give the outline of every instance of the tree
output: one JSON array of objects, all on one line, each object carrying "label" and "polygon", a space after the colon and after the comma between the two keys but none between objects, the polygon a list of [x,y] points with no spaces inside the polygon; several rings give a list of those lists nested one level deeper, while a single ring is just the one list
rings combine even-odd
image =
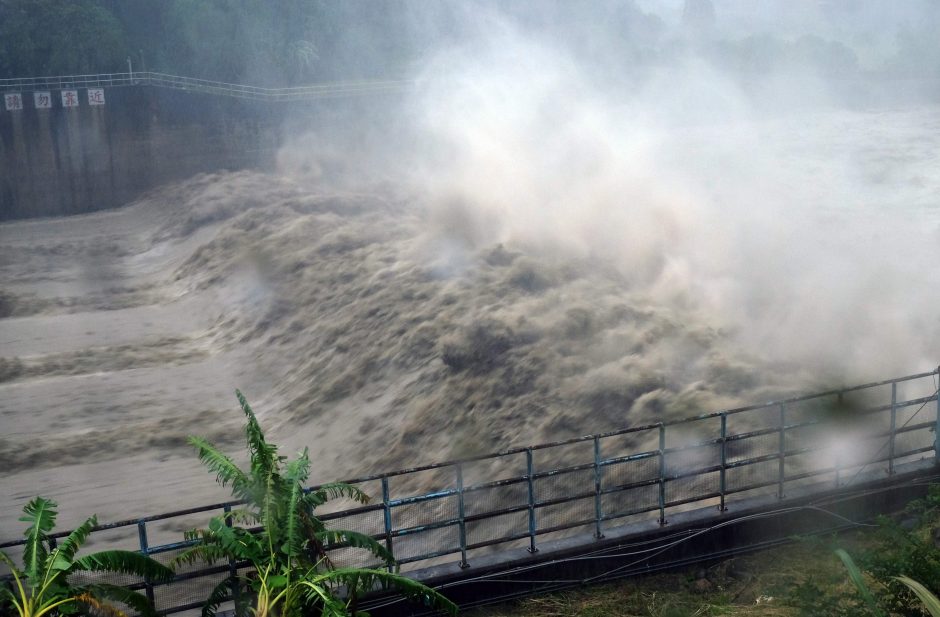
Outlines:
[{"label": "tree", "polygon": [[[393,556],[370,536],[351,531],[328,529],[313,513],[330,498],[347,497],[364,504],[369,498],[359,489],[346,483],[331,483],[310,491],[303,489],[311,468],[307,449],[291,462],[278,455],[278,446],[268,443],[249,404],[240,392],[235,392],[247,420],[245,431],[250,458],[249,469],[243,470],[208,441],[198,437],[190,437],[190,443],[196,447],[200,459],[221,485],[230,487],[234,496],[244,502],[244,507],[211,520],[207,529],[188,531],[186,539],[196,544],[177,557],[176,563],[210,562],[231,559],[250,562],[253,575],[244,579],[251,591],[251,612],[257,617],[287,617],[319,613],[326,616],[357,615],[356,606],[361,594],[379,587],[393,587],[407,597],[455,614],[456,606],[437,592],[413,580],[388,571],[368,568],[336,568],[330,559],[328,549],[339,546],[350,546],[367,550],[389,567],[395,566]],[[210,594],[202,610],[203,617],[211,617],[229,595],[231,581],[222,581]],[[236,606],[236,613],[243,616],[249,609],[245,601]]]},{"label": "tree", "polygon": [[127,605],[143,615],[155,615],[154,610],[145,596],[122,587],[103,583],[70,584],[69,577],[80,572],[113,572],[130,574],[146,578],[152,582],[169,582],[174,576],[172,570],[150,558],[132,551],[112,550],[76,557],[77,552],[97,522],[96,516],[90,517],[53,549],[48,535],[54,527],[57,514],[57,503],[37,496],[24,507],[24,515],[20,520],[29,523],[26,533],[22,569],[17,567],[9,556],[0,551],[0,561],[11,568],[14,587],[0,589],[0,597],[13,607],[20,617],[41,617],[45,615],[69,614],[84,608],[88,611],[116,615],[125,615],[109,602],[114,601]]},{"label": "tree", "polygon": [[123,27],[111,12],[97,0],[0,0],[0,62],[0,75],[12,77],[41,76],[122,71],[125,66],[127,46]]}]

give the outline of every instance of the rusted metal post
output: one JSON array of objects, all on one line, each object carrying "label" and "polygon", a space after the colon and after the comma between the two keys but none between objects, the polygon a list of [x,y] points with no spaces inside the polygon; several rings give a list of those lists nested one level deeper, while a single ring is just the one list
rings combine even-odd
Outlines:
[{"label": "rusted metal post", "polygon": [[[935,440],[934,444],[935,454],[935,464],[940,465],[940,389],[939,387],[935,395],[937,398],[935,411],[936,415],[935,420]],[[940,367],[937,368],[938,379],[940,377]]]},{"label": "rusted metal post", "polygon": [[727,434],[727,415],[723,412],[720,417],[721,426],[720,427],[721,434],[720,435],[721,440],[720,445],[720,457],[719,486],[720,498],[719,511],[723,512],[727,510],[725,502],[726,496],[726,476],[727,454],[726,442]]},{"label": "rusted metal post", "polygon": [[456,477],[458,496],[458,518],[459,540],[459,546],[461,555],[460,568],[463,569],[470,567],[467,558],[467,541],[465,515],[464,486],[463,479],[462,466],[459,462],[456,466]]},{"label": "rusted metal post", "polygon": [[659,524],[662,526],[668,523],[665,516],[665,506],[666,502],[665,495],[666,468],[665,459],[666,440],[665,425],[661,422],[659,425],[659,514]]},{"label": "rusted metal post", "polygon": [[785,467],[786,439],[785,431],[786,427],[785,421],[786,419],[785,405],[781,404],[779,410],[779,421],[780,425],[779,432],[779,448],[778,471],[778,499],[783,499],[784,495]]},{"label": "rusted metal post", "polygon": [[599,437],[595,436],[593,440],[594,452],[594,478],[595,500],[595,528],[594,537],[599,539],[604,537],[601,527],[602,513],[601,493],[602,477],[602,470],[600,465],[601,459],[601,454]]},{"label": "rusted metal post", "polygon": [[526,448],[525,452],[526,456],[526,473],[528,500],[528,527],[530,543],[528,550],[531,554],[538,551],[536,544],[536,532],[537,526],[536,522],[535,503],[534,480],[533,475],[534,471],[533,456],[532,448]]},{"label": "rusted metal post", "polygon": [[888,476],[894,475],[895,438],[896,434],[897,412],[897,382],[892,382],[890,426],[889,447]]},{"label": "rusted metal post", "polygon": [[[229,557],[229,569],[232,597],[233,602],[238,606],[240,597],[240,586],[237,573],[236,561],[234,557]],[[231,528],[233,524],[230,514],[232,510],[230,505],[225,505],[223,508],[225,524],[226,526]]]},{"label": "rusted metal post", "polygon": [[[386,548],[390,554],[394,555],[393,549],[392,524],[390,501],[389,481],[387,476],[381,477],[381,484],[383,507],[383,514],[385,541]],[[387,566],[388,570],[392,573],[396,567],[392,564]]]},{"label": "rusted metal post", "polygon": [[[140,551],[145,556],[149,556],[149,548],[145,521],[137,521]],[[144,578],[146,596],[151,607],[155,610],[155,599],[153,586],[148,577]]]}]

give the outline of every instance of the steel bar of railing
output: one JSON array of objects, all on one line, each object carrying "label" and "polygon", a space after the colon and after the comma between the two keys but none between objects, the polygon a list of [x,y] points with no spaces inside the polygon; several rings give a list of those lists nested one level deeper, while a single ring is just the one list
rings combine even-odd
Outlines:
[{"label": "steel bar of railing", "polygon": [[937,367],[936,374],[938,375],[938,379],[934,381],[937,391],[937,400],[935,406],[935,417],[934,438],[934,449],[936,454],[935,461],[936,464],[940,465],[940,367]]},{"label": "steel bar of railing", "polygon": [[726,483],[727,461],[727,416],[723,413],[720,417],[720,461],[719,482],[720,500],[718,508],[721,513],[727,510],[726,503]]},{"label": "steel bar of railing", "polygon": [[462,569],[468,568],[469,564],[467,558],[467,543],[463,481],[463,467],[461,463],[455,464],[458,501],[458,527],[459,543],[461,558],[459,565]]},{"label": "steel bar of railing", "polygon": [[526,459],[526,466],[528,513],[528,519],[529,543],[528,552],[533,553],[538,551],[536,544],[536,531],[537,527],[535,503],[534,481],[533,474],[533,454],[531,448],[525,449]]},{"label": "steel bar of railing", "polygon": [[[392,532],[392,524],[389,483],[387,477],[382,477],[381,484],[383,511],[383,523],[385,538],[385,544],[386,548],[390,554],[394,555],[394,550]],[[394,571],[394,566],[388,565],[389,571]]]},{"label": "steel bar of railing", "polygon": [[[230,557],[228,562],[232,599],[237,604],[240,598],[240,584],[237,572],[237,563],[235,557]],[[232,509],[230,505],[223,506],[223,515],[226,526],[231,528],[233,524],[231,513]]]},{"label": "steel bar of railing", "polygon": [[[146,522],[142,521],[137,524],[138,531],[139,551],[142,555],[146,556],[150,555],[147,533]],[[155,609],[155,598],[153,586],[148,577],[144,577],[145,593],[150,607]]]},{"label": "steel bar of railing", "polygon": [[601,527],[602,513],[601,487],[603,470],[601,466],[601,450],[599,438],[595,437],[593,442],[594,462],[594,497],[595,525],[594,538],[599,539],[604,537]]},{"label": "steel bar of railing", "polygon": [[[770,428],[730,433],[727,419],[734,410],[701,415],[696,420],[717,417],[721,424],[720,436],[667,448],[666,428],[691,420],[665,422],[560,441],[351,480],[354,485],[377,480],[382,484],[382,504],[355,507],[321,516],[323,521],[342,525],[343,518],[381,511],[383,532],[375,532],[373,538],[408,555],[399,562],[413,564],[459,553],[461,566],[469,566],[468,551],[527,538],[529,551],[537,551],[538,537],[593,524],[594,535],[604,531],[606,522],[643,514],[665,525],[669,508],[716,500],[723,509],[745,492],[775,488],[778,498],[783,496],[787,483],[836,472],[837,483],[842,469],[886,463],[890,472],[897,472],[899,460],[932,452],[936,460],[938,436],[934,435],[928,443],[911,441],[912,447],[899,450],[898,435],[923,435],[940,424],[940,396],[935,392],[931,396],[899,399],[898,386],[912,376],[874,383],[867,387],[892,386],[892,404],[868,408],[859,412],[861,418],[873,418],[863,439],[889,440],[880,453],[858,465],[837,459],[834,466],[813,460],[787,472],[787,463],[798,456],[826,450],[830,445],[791,440],[796,429],[825,431],[828,420],[804,417],[787,409],[787,401],[749,407],[749,411],[778,411],[780,422]],[[150,546],[146,537],[148,522],[221,509],[227,516],[238,502],[233,501],[98,526],[94,532],[136,524],[140,551],[153,555],[191,546],[191,541]],[[403,496],[393,495],[389,478],[411,475],[452,465],[457,475],[456,487]],[[463,465],[472,461],[493,461],[523,452],[526,458],[526,474],[466,485]],[[449,497],[457,501],[457,515],[436,516],[413,527],[394,528],[391,508],[438,502]],[[602,438],[657,430],[659,449],[603,459]],[[472,515],[467,514],[468,499],[478,491],[499,489],[525,483],[526,499],[514,504],[472,510]],[[474,530],[515,512],[527,516],[497,536],[469,542],[468,523]],[[433,529],[450,529],[458,531],[460,541],[442,540],[415,551],[420,535]],[[562,446],[593,440],[593,456],[570,460],[557,454]],[[650,470],[611,486],[604,481],[655,458],[659,471]],[[746,481],[757,476],[745,469],[777,460],[777,477]],[[177,580],[190,580],[225,572],[233,576],[232,562],[225,566],[181,574]],[[689,482],[690,490],[672,490],[680,479],[702,478],[718,473],[718,490],[711,490],[708,483]],[[556,461],[554,467],[535,472],[533,451],[545,450],[547,460]],[[592,470],[594,487],[570,483],[571,474]],[[562,521],[552,516],[551,524],[538,528],[539,510],[561,511]],[[567,504],[585,503],[593,500],[594,516],[577,515]],[[778,433],[777,447],[753,448],[762,442],[756,437]],[[535,482],[555,488],[548,499],[536,500]],[[716,464],[691,464],[709,450],[721,456]],[[887,431],[878,423],[876,414],[891,410],[892,422]],[[914,423],[915,416],[929,404],[937,416]],[[915,406],[920,405],[899,427],[897,411]],[[199,603],[181,602],[165,612],[174,612]],[[940,369],[914,377],[936,377]],[[821,398],[816,395],[791,399],[808,401]],[[607,504],[604,495],[623,495]],[[0,548],[22,544],[21,540],[2,544]],[[147,580],[133,587],[147,589]],[[51,538],[62,537],[69,532],[60,532]],[[826,396],[840,396],[840,390]],[[841,392],[860,390],[858,386]]]},{"label": "steel bar of railing", "polygon": [[785,462],[786,456],[786,423],[785,419],[786,413],[786,405],[782,403],[779,407],[779,451],[778,474],[778,488],[777,495],[778,499],[783,499],[784,495]]},{"label": "steel bar of railing", "polygon": [[889,448],[888,471],[889,476],[894,475],[894,462],[895,444],[897,417],[897,383],[891,383],[891,400],[890,423]]},{"label": "steel bar of railing", "polygon": [[665,493],[666,471],[665,453],[666,445],[666,425],[660,422],[659,427],[659,523],[661,526],[667,524],[665,513],[666,504]]}]

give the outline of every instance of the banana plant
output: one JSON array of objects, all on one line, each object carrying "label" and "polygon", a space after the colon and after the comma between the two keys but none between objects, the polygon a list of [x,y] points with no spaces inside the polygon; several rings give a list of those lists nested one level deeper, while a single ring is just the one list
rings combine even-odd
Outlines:
[{"label": "banana plant", "polygon": [[114,572],[144,577],[155,583],[169,582],[175,576],[171,569],[148,557],[132,551],[108,550],[77,557],[77,552],[97,523],[96,515],[87,519],[54,547],[49,535],[55,525],[57,504],[53,500],[37,497],[24,506],[24,516],[18,520],[28,523],[21,569],[6,553],[0,552],[0,560],[11,569],[13,587],[0,589],[0,598],[13,607],[19,617],[36,617],[66,615],[82,611],[120,616],[125,615],[113,602],[127,605],[140,614],[146,616],[155,615],[154,610],[145,596],[120,586],[103,583],[72,584],[70,577],[81,572]]},{"label": "banana plant", "polygon": [[[847,552],[838,548],[835,552],[843,563],[852,581],[871,613],[877,617],[883,617],[884,613],[878,606],[862,575],[861,571]],[[906,576],[896,576],[892,578],[908,587],[917,597],[923,605],[924,609],[933,617],[940,617],[940,599],[919,582]]]},{"label": "banana plant", "polygon": [[[333,617],[357,614],[357,602],[361,594],[379,588],[394,588],[406,597],[455,615],[458,608],[443,596],[424,585],[393,572],[395,561],[392,553],[370,536],[352,531],[327,528],[313,512],[330,499],[344,497],[366,504],[368,496],[356,487],[345,483],[331,483],[312,490],[304,490],[311,465],[307,448],[292,462],[279,455],[277,446],[268,443],[253,411],[241,392],[235,391],[246,420],[245,433],[250,462],[244,471],[213,445],[200,437],[189,437],[200,459],[221,485],[231,488],[234,497],[244,502],[244,507],[211,519],[208,528],[187,532],[185,538],[194,544],[176,558],[175,563],[191,563],[200,560],[212,563],[222,560],[251,563],[253,574],[243,579],[251,594],[241,594],[235,613],[243,615],[249,611],[257,617],[289,617],[318,614]],[[389,570],[362,568],[336,568],[327,551],[336,546],[360,548],[369,552]],[[222,581],[211,592],[202,610],[203,617],[213,617],[221,604],[230,597],[231,581]]]},{"label": "banana plant", "polygon": [[933,617],[940,617],[940,600],[921,583],[906,576],[893,577],[898,581],[907,586],[918,598],[923,603],[925,610]]}]

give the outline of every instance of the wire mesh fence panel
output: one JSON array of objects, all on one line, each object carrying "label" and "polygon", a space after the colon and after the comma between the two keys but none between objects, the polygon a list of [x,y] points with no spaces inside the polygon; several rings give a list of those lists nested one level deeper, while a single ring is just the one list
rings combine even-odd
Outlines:
[{"label": "wire mesh fence panel", "polygon": [[659,488],[657,484],[619,490],[601,495],[602,511],[607,518],[617,518],[645,511],[659,510]]},{"label": "wire mesh fence panel", "polygon": [[[829,422],[821,424],[810,424],[788,428],[785,431],[785,450],[789,451],[800,450],[808,448],[815,449],[822,449],[829,445],[832,440],[833,432],[833,425]],[[805,422],[809,420],[802,420]]]},{"label": "wire mesh fence panel", "polygon": [[906,453],[913,452],[914,460],[931,455],[931,451],[925,451],[925,449],[933,448],[936,435],[935,429],[928,427],[915,430],[903,432],[896,436],[895,445],[896,456],[903,459],[897,462],[904,462]]},{"label": "wire mesh fence panel", "polygon": [[[714,471],[692,476],[669,480],[665,482],[665,500],[670,512],[677,512],[702,507],[702,500],[708,500],[711,504],[720,488],[720,471]],[[669,505],[677,502],[688,502],[680,505]]]},{"label": "wire mesh fence panel", "polygon": [[776,482],[779,478],[779,464],[777,460],[770,460],[726,469],[726,486],[728,492],[754,488]]},{"label": "wire mesh fence panel", "polygon": [[670,476],[691,472],[721,464],[721,444],[708,444],[697,446],[690,446],[677,450],[670,450],[664,454],[665,468],[665,475]]},{"label": "wire mesh fence panel", "polygon": [[392,500],[398,500],[443,491],[456,489],[457,471],[455,466],[450,465],[425,470],[413,471],[389,476],[387,480],[389,489],[389,495]]},{"label": "wire mesh fence panel", "polygon": [[375,537],[385,533],[385,514],[383,508],[371,508],[364,511],[360,510],[353,513],[349,513],[338,517],[323,521],[328,529],[339,530],[347,530]]},{"label": "wire mesh fence panel", "polygon": [[827,452],[813,452],[788,456],[785,461],[785,473],[784,492],[798,488],[820,485],[835,487],[838,473],[832,458],[825,456]]},{"label": "wire mesh fence panel", "polygon": [[914,399],[934,396],[938,388],[937,375],[935,373],[911,380],[902,380],[897,383],[897,394],[899,400],[910,400]]},{"label": "wire mesh fence panel", "polygon": [[338,568],[348,567],[371,568],[381,568],[386,565],[384,561],[372,554],[372,552],[366,549],[353,547],[345,547],[331,549],[328,554],[331,563]]},{"label": "wire mesh fence panel", "polygon": [[528,505],[528,483],[521,481],[513,484],[475,489],[466,491],[464,495],[464,511],[466,516],[470,516],[492,512],[511,507]]},{"label": "wire mesh fence panel", "polygon": [[514,454],[496,456],[474,461],[470,461],[462,464],[462,470],[464,486],[468,487],[521,477],[527,473],[527,461],[525,452],[512,453]]},{"label": "wire mesh fence panel", "polygon": [[[110,572],[95,572],[81,571],[73,574],[68,577],[69,582],[74,585],[101,584],[107,584],[125,587],[136,587],[144,585],[144,579],[136,576],[122,573]],[[77,557],[81,557],[80,553]]]},{"label": "wire mesh fence panel", "polygon": [[668,426],[665,433],[666,441],[665,446],[669,449],[684,448],[709,441],[718,440],[721,436],[721,418],[717,416],[712,416]]},{"label": "wire mesh fence panel", "polygon": [[395,504],[391,507],[391,524],[394,531],[403,530],[430,525],[438,522],[452,520],[458,517],[459,497],[455,494],[433,498],[415,503]]},{"label": "wire mesh fence panel", "polygon": [[900,430],[905,427],[926,422],[934,419],[935,409],[928,409],[929,404],[935,405],[935,401],[929,400],[922,403],[916,402],[912,404],[908,403],[902,403],[898,405],[896,412],[896,428]]},{"label": "wire mesh fence panel", "polygon": [[527,509],[519,512],[514,512],[479,520],[467,521],[466,526],[467,542],[468,546],[500,540],[505,540],[528,532],[528,525],[529,515]]},{"label": "wire mesh fence panel", "polygon": [[608,489],[658,479],[660,475],[660,463],[658,455],[645,458],[615,462],[603,467],[604,473],[602,487]]},{"label": "wire mesh fence panel", "polygon": [[890,450],[890,436],[867,437],[863,436],[855,439],[849,447],[844,449],[840,454],[840,465],[844,468],[864,467],[868,472],[882,471],[886,473],[889,465],[887,460]]},{"label": "wire mesh fence panel", "polygon": [[407,560],[411,561],[417,558],[423,558],[430,555],[447,552],[457,552],[460,548],[459,529],[457,525],[443,527],[412,533],[396,538],[395,547],[395,557],[400,561]]},{"label": "wire mesh fence panel", "polygon": [[[347,497],[333,497],[331,493],[327,502],[317,508],[315,513],[319,516],[342,511],[359,507],[364,504],[360,501]],[[382,488],[380,480],[372,480],[366,482],[354,483],[352,486],[362,492],[367,497],[366,504],[372,504],[381,503],[382,499]]]},{"label": "wire mesh fence panel", "polygon": [[172,608],[194,604],[201,604],[206,600],[213,589],[224,581],[229,581],[231,577],[229,571],[212,574],[183,580],[178,580],[169,585],[162,585],[154,587],[153,591],[156,611],[165,611]]},{"label": "wire mesh fence panel", "polygon": [[593,521],[595,514],[595,503],[593,497],[578,499],[565,503],[536,507],[537,531],[542,532],[564,526]]},{"label": "wire mesh fence panel", "polygon": [[563,472],[556,475],[535,478],[533,483],[536,502],[544,502],[556,499],[562,499],[594,490],[595,473],[593,468]]},{"label": "wire mesh fence panel", "polygon": [[[357,482],[359,488],[374,498],[369,506],[344,498],[330,501],[317,511],[329,528],[348,529],[391,544],[405,571],[460,559],[468,551],[473,556],[513,547],[528,546],[534,533],[539,544],[581,533],[603,534],[610,527],[634,523],[655,524],[665,507],[665,518],[685,510],[711,506],[723,491],[726,503],[732,506],[752,496],[782,494],[809,485],[836,487],[882,477],[904,462],[936,456],[937,371],[907,379],[759,407],[541,447],[464,462],[396,473]],[[121,523],[91,533],[81,553],[109,549],[144,550],[167,565],[184,550],[183,533],[225,513],[222,507]],[[138,577],[109,573],[80,574],[74,582],[95,581],[127,586],[153,594],[158,610],[168,612],[201,602],[214,586],[231,575],[229,562],[177,564],[178,581],[152,587]],[[383,566],[369,551],[348,546],[331,547],[330,558],[336,566]],[[21,542],[2,549],[20,564]],[[0,577],[9,571],[0,565]]]},{"label": "wire mesh fence panel", "polygon": [[608,436],[599,438],[599,442],[602,458],[610,459],[634,455],[638,453],[656,450],[659,446],[659,427],[652,427]]},{"label": "wire mesh fence panel", "polygon": [[780,424],[780,405],[769,405],[737,413],[728,414],[727,419],[727,433],[729,436],[742,434],[767,429],[779,428]]},{"label": "wire mesh fence panel", "polygon": [[742,438],[732,438],[726,444],[726,462],[730,464],[770,455],[778,454],[780,450],[780,435],[779,431]]},{"label": "wire mesh fence panel", "polygon": [[114,528],[98,530],[89,534],[79,554],[87,552],[109,550],[113,549],[130,550],[138,550],[140,547],[138,529],[136,525],[127,525]]},{"label": "wire mesh fence panel", "polygon": [[[152,547],[177,543],[184,541],[184,534],[194,529],[203,529],[207,528],[212,517],[225,515],[224,510],[220,508],[211,510],[146,522],[146,530],[148,545]],[[135,537],[133,544],[136,550],[138,544]]]},{"label": "wire mesh fence panel", "polygon": [[594,460],[594,446],[592,440],[584,440],[573,443],[558,445],[533,451],[533,468],[536,473],[544,472],[582,464],[591,464]]}]

